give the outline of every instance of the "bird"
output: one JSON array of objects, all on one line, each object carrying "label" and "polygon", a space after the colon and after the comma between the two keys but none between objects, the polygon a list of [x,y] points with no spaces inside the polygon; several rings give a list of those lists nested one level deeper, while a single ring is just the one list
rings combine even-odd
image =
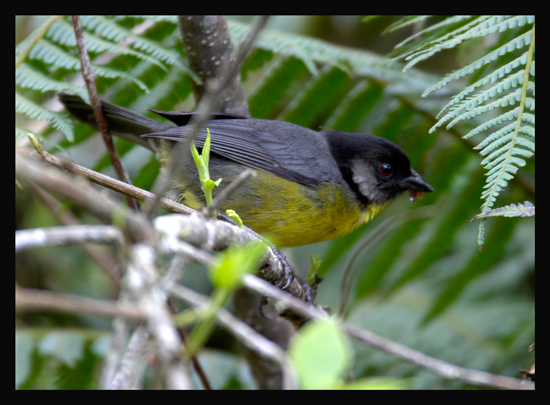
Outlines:
[{"label": "bird", "polygon": [[[193,141],[197,148],[203,148],[208,132],[211,139],[209,170],[212,179],[222,178],[222,185],[213,190],[213,197],[247,168],[253,168],[258,175],[248,180],[226,198],[219,209],[231,209],[237,212],[244,224],[258,233],[270,236],[278,247],[290,247],[310,244],[333,239],[346,234],[367,223],[399,195],[407,191],[412,202],[435,189],[411,167],[409,156],[397,145],[386,139],[372,135],[329,130],[320,132],[285,121],[253,118],[219,113],[213,115],[202,127]],[[106,101],[100,101],[110,132],[154,151],[162,167],[169,163],[171,148],[187,136],[187,126],[195,111],[152,111],[173,124],[162,123]],[[206,204],[195,164],[188,151],[182,151],[190,155],[177,168],[167,197],[195,209],[202,209]],[[80,97],[69,93],[59,93],[59,98],[69,112],[78,119],[96,128],[93,108]]]}]

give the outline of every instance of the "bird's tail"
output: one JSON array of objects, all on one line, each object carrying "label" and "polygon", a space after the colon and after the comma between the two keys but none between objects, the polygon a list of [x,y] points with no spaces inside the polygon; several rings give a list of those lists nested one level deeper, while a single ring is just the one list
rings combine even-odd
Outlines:
[{"label": "bird's tail", "polygon": [[[152,150],[156,149],[156,145],[149,140],[140,137],[140,135],[156,132],[161,132],[173,127],[136,113],[124,108],[108,102],[100,101],[108,127],[112,134],[123,138]],[[86,104],[81,97],[67,93],[57,93],[60,100],[71,114],[81,121],[86,123],[97,130],[97,126],[92,106]]]}]

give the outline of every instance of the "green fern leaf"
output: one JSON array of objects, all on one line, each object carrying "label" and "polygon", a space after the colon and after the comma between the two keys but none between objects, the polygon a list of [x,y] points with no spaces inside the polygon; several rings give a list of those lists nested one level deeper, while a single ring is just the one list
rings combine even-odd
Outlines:
[{"label": "green fern leaf", "polygon": [[523,26],[528,23],[533,23],[536,17],[532,16],[513,16],[509,18],[505,18],[502,16],[497,16],[480,25],[479,29],[475,29],[471,30],[473,32],[467,32],[463,35],[465,39],[476,37],[484,36]]},{"label": "green fern leaf", "polygon": [[[394,47],[398,49],[413,39],[430,34],[425,40],[420,40],[418,44],[399,54],[398,58],[405,58],[409,56],[414,57],[414,54],[428,47],[443,43],[447,40],[490,18],[490,16],[480,16],[449,32],[447,31],[449,26],[453,26],[462,21],[470,20],[472,16],[452,16],[438,23],[423,29]],[[390,60],[392,57],[390,54]]]},{"label": "green fern leaf", "polygon": [[[535,110],[535,84],[528,78],[535,75],[534,62],[534,16],[480,16],[449,32],[449,28],[440,30],[431,26],[432,38],[426,38],[417,46],[406,50],[401,56],[407,61],[404,70],[444,49],[450,49],[465,41],[522,27],[532,23],[532,28],[525,32],[516,36],[460,69],[448,74],[424,91],[423,97],[442,88],[453,81],[475,73],[490,63],[499,62],[502,57],[528,45],[529,49],[521,55],[504,64],[467,87],[452,98],[437,116],[438,122],[429,129],[430,134],[445,123],[448,130],[459,122],[484,115],[498,108],[505,109],[519,103],[517,107],[508,109],[495,117],[487,119],[468,132],[463,138],[470,138],[494,126],[506,124],[491,134],[475,148],[485,157],[481,163],[487,171],[487,181],[481,196],[485,201],[482,207],[482,214],[491,208],[500,192],[514,176],[519,168],[526,165],[526,159],[534,155],[534,114],[527,112]],[[483,243],[483,220],[478,231],[478,242]],[[480,87],[491,84],[488,88],[480,89]],[[453,17],[453,22],[462,23]],[[478,94],[472,94],[479,89]]]},{"label": "green fern leaf", "polygon": [[35,103],[16,92],[16,112],[24,114],[30,118],[38,120],[46,120],[51,122],[51,126],[62,131],[70,142],[74,141],[73,125],[70,119],[65,115],[51,111]]},{"label": "green fern leaf", "polygon": [[483,219],[489,217],[501,216],[506,217],[529,217],[535,215],[535,207],[530,201],[525,201],[524,204],[519,203],[517,204],[512,204],[490,210],[484,213],[474,216],[471,221],[476,220]]},{"label": "green fern leaf", "polygon": [[[520,155],[528,158],[532,156],[534,152],[518,148],[510,148],[510,142],[502,147],[490,153],[481,163],[483,166],[484,164],[487,169],[491,169],[498,164],[503,160],[509,156],[511,160],[513,155]],[[521,166],[525,166],[525,161],[519,158],[518,161],[521,161]]]},{"label": "green fern leaf", "polygon": [[[166,67],[159,60],[148,55],[142,52],[139,52],[112,42],[104,40],[96,36],[90,34],[84,31],[84,38],[88,52],[97,52],[95,53],[111,52],[118,55],[129,55],[149,62],[158,66],[162,69],[166,71]],[[46,35],[52,42],[67,46],[72,48],[76,47],[76,41],[72,25],[64,20],[58,20],[51,27]]]},{"label": "green fern leaf", "polygon": [[[412,91],[420,82],[424,82],[425,78],[416,72],[410,77],[400,75],[397,69],[382,61],[377,55],[367,52],[329,44],[321,40],[299,35],[280,32],[271,32],[267,30],[261,33],[256,42],[257,47],[287,57],[293,56],[301,60],[313,76],[319,73],[318,64],[335,66],[347,72],[360,77],[364,76],[386,81],[400,83],[406,83],[410,86],[407,91]],[[228,26],[233,43],[240,43],[248,32],[248,26],[228,20]]]},{"label": "green fern leaf", "polygon": [[[477,95],[468,99],[464,99],[461,101],[436,123],[434,129],[442,125],[450,119],[455,118],[464,110],[469,110],[489,100],[495,96],[509,89],[523,84],[524,71],[519,71],[494,85],[488,89],[481,92]],[[449,107],[451,104],[450,102],[445,108]]]},{"label": "green fern leaf", "polygon": [[115,22],[103,16],[83,16],[81,19],[84,27],[91,32],[109,41],[116,43],[125,40],[131,43],[132,48],[144,52],[154,58],[179,68],[183,71],[191,75],[197,81],[201,81],[193,71],[183,64],[180,56],[177,52],[163,48],[159,43],[151,41],[136,34],[119,25]]},{"label": "green fern leaf", "polygon": [[525,24],[534,22],[534,16],[495,16],[462,34],[459,40],[463,41],[469,39],[476,37],[480,37],[518,27],[525,25]]},{"label": "green fern leaf", "polygon": [[473,38],[486,36],[492,34],[525,25],[527,23],[532,23],[534,20],[534,16],[493,16],[476,24],[459,35],[451,35],[451,38],[445,41],[439,40],[436,42],[441,42],[441,46],[435,47],[438,50],[451,48],[465,41]]},{"label": "green fern leaf", "polygon": [[455,80],[470,74],[485,65],[505,54],[521,48],[530,44],[532,35],[530,31],[515,38],[510,41],[485,55],[481,58],[454,72],[445,76],[445,77],[432,86],[427,89],[422,95],[424,97],[431,93],[436,91],[447,85],[450,81]]},{"label": "green fern leaf", "polygon": [[492,127],[492,126],[499,125],[506,121],[517,120],[519,116],[520,107],[517,107],[512,110],[506,112],[496,117],[486,121],[476,127],[466,134],[463,138],[467,139],[476,135]]},{"label": "green fern leaf", "polygon": [[274,64],[257,84],[251,92],[249,96],[250,112],[253,117],[262,118],[267,118],[273,115],[278,104],[293,84],[308,73],[304,63],[300,60],[294,57],[284,57]]},{"label": "green fern leaf", "polygon": [[419,62],[428,58],[438,52],[444,49],[449,49],[454,47],[466,40],[473,38],[474,36],[478,36],[479,32],[503,20],[506,16],[495,16],[497,17],[483,18],[483,17],[470,23],[439,38],[426,44],[422,49],[406,57],[405,60],[411,60],[411,62],[406,65],[403,71],[405,71]]},{"label": "green fern leaf", "polygon": [[69,91],[77,94],[86,100],[88,100],[87,92],[82,88],[74,86],[66,82],[62,82],[49,78],[39,71],[24,63],[16,68],[16,85],[22,88],[27,88],[45,93],[46,92],[50,92]]},{"label": "green fern leaf", "polygon": [[[508,125],[493,133],[482,142],[473,148],[477,150],[481,149],[480,155],[485,156],[503,144],[505,144],[513,140],[515,129],[517,125],[515,122]],[[535,148],[535,143],[532,141],[523,137],[517,136],[516,141],[517,145],[524,147],[534,152]],[[534,132],[534,128],[520,127],[518,132],[521,134],[526,134],[529,136]]]},{"label": "green fern leaf", "polygon": [[533,111],[535,110],[535,100],[534,98],[526,97],[524,103],[525,101],[525,108],[527,108]]},{"label": "green fern leaf", "polygon": [[447,129],[451,128],[459,122],[463,120],[468,120],[472,118],[482,114],[500,107],[506,107],[510,105],[513,105],[521,101],[522,95],[522,88],[508,94],[493,102],[488,104],[479,106],[471,109],[459,115],[447,125]]},{"label": "green fern leaf", "polygon": [[387,33],[395,31],[411,25],[421,23],[432,16],[426,15],[414,15],[412,16],[407,16],[396,22],[387,27],[384,31],[384,33]]},{"label": "green fern leaf", "polygon": [[[444,107],[438,115],[437,118],[439,118],[443,112],[449,109],[457,103],[459,103],[467,96],[478,88],[489,83],[494,83],[498,80],[511,73],[513,69],[514,69],[521,65],[525,65],[527,62],[527,51],[524,54],[510,62],[507,63],[501,67],[490,73],[466,88],[458,94],[452,97],[451,101]],[[534,68],[532,68],[534,74]]]},{"label": "green fern leaf", "polygon": [[[40,60],[49,65],[69,70],[78,71],[80,68],[80,61],[78,58],[59,47],[48,41],[40,40],[29,53],[29,59],[33,59]],[[107,78],[123,78],[132,81],[141,88],[144,92],[148,93],[149,91],[148,87],[140,80],[126,72],[114,69],[104,66],[92,65],[92,69],[95,75]]]}]

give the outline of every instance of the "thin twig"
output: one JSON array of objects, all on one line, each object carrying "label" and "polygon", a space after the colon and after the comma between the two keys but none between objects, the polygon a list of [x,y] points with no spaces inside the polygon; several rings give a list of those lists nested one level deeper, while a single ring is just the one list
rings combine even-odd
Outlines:
[{"label": "thin twig", "polygon": [[128,303],[123,303],[113,300],[103,300],[50,291],[18,287],[16,289],[16,311],[50,311],[74,314],[86,313],[112,317],[121,317],[131,319],[144,320],[146,315],[135,305]]},{"label": "thin twig", "polygon": [[140,241],[155,246],[157,236],[152,224],[139,214],[105,196],[84,180],[65,173],[56,168],[50,167],[29,157],[26,153],[16,150],[16,175],[19,180],[32,181],[45,189],[73,202],[86,209],[105,223],[111,224],[114,222],[123,229],[131,242],[136,242]]},{"label": "thin twig", "polygon": [[[26,148],[19,148],[18,153],[37,159],[42,160],[54,166],[64,170],[69,170],[73,173],[84,177],[90,181],[139,200],[153,199],[154,195],[147,191],[87,168],[53,155],[45,151],[39,153]],[[190,214],[195,212],[195,210],[169,199],[162,197],[160,201],[160,206],[165,209],[171,212]]]},{"label": "thin twig", "polygon": [[185,365],[186,361],[181,340],[173,321],[172,315],[166,305],[168,293],[159,281],[156,265],[157,259],[155,249],[144,244],[136,243],[129,247],[128,258],[128,264],[125,274],[125,282],[123,286],[127,288],[130,297],[145,314],[148,329],[157,344],[157,355],[168,389],[187,389],[192,388],[189,373]]},{"label": "thin twig", "polygon": [[120,365],[108,385],[102,388],[116,390],[138,388],[136,381],[139,375],[144,375],[143,368],[140,364],[145,347],[150,334],[146,327],[141,324],[133,333],[128,344],[128,346],[120,362]]},{"label": "thin twig", "polygon": [[54,246],[59,246],[72,244],[91,243],[101,243],[112,244],[120,246],[123,242],[123,235],[119,228],[115,226],[103,225],[73,225],[69,226],[60,226],[45,228],[25,229],[16,231],[15,247],[16,251],[35,247]]},{"label": "thin twig", "polygon": [[[91,103],[93,108],[96,121],[112,163],[115,170],[120,180],[126,183],[131,184],[129,177],[122,164],[120,158],[112,140],[103,112],[95,83],[94,74],[91,67],[91,64],[84,41],[82,26],[79,17],[76,15],[71,16],[74,28],[77,46],[82,69],[82,75],[85,81]],[[126,198],[129,206],[136,211],[138,210],[137,204],[134,199],[126,195]]]},{"label": "thin twig", "polygon": [[[463,381],[473,385],[484,386],[505,389],[534,389],[534,383],[532,382],[518,379],[460,367],[430,356],[380,336],[370,331],[361,329],[342,321],[341,325],[345,333],[351,337],[361,342],[377,348],[410,363],[433,372],[446,378]],[[252,275],[244,275],[243,284],[263,295],[281,302],[296,312],[311,319],[323,319],[329,315],[319,308],[307,304],[293,296]]]},{"label": "thin twig", "polygon": [[432,372],[445,378],[462,381],[473,385],[514,390],[523,390],[534,389],[535,386],[533,382],[519,379],[461,367],[430,356],[393,341],[382,337],[372,332],[360,329],[350,324],[343,324],[344,331],[351,337],[359,341],[382,350],[394,356]]}]

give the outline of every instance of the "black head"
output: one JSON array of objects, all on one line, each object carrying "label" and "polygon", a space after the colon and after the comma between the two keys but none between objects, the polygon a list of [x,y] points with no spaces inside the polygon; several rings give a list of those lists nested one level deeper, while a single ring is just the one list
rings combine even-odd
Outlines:
[{"label": "black head", "polygon": [[410,197],[413,201],[424,192],[434,192],[433,188],[412,169],[409,158],[405,152],[395,144],[383,138],[364,134],[351,134],[338,131],[329,131],[324,134],[331,149],[332,154],[337,163],[344,178],[361,202],[366,205],[371,203],[382,204],[388,200],[393,198],[405,191],[409,191]]}]

